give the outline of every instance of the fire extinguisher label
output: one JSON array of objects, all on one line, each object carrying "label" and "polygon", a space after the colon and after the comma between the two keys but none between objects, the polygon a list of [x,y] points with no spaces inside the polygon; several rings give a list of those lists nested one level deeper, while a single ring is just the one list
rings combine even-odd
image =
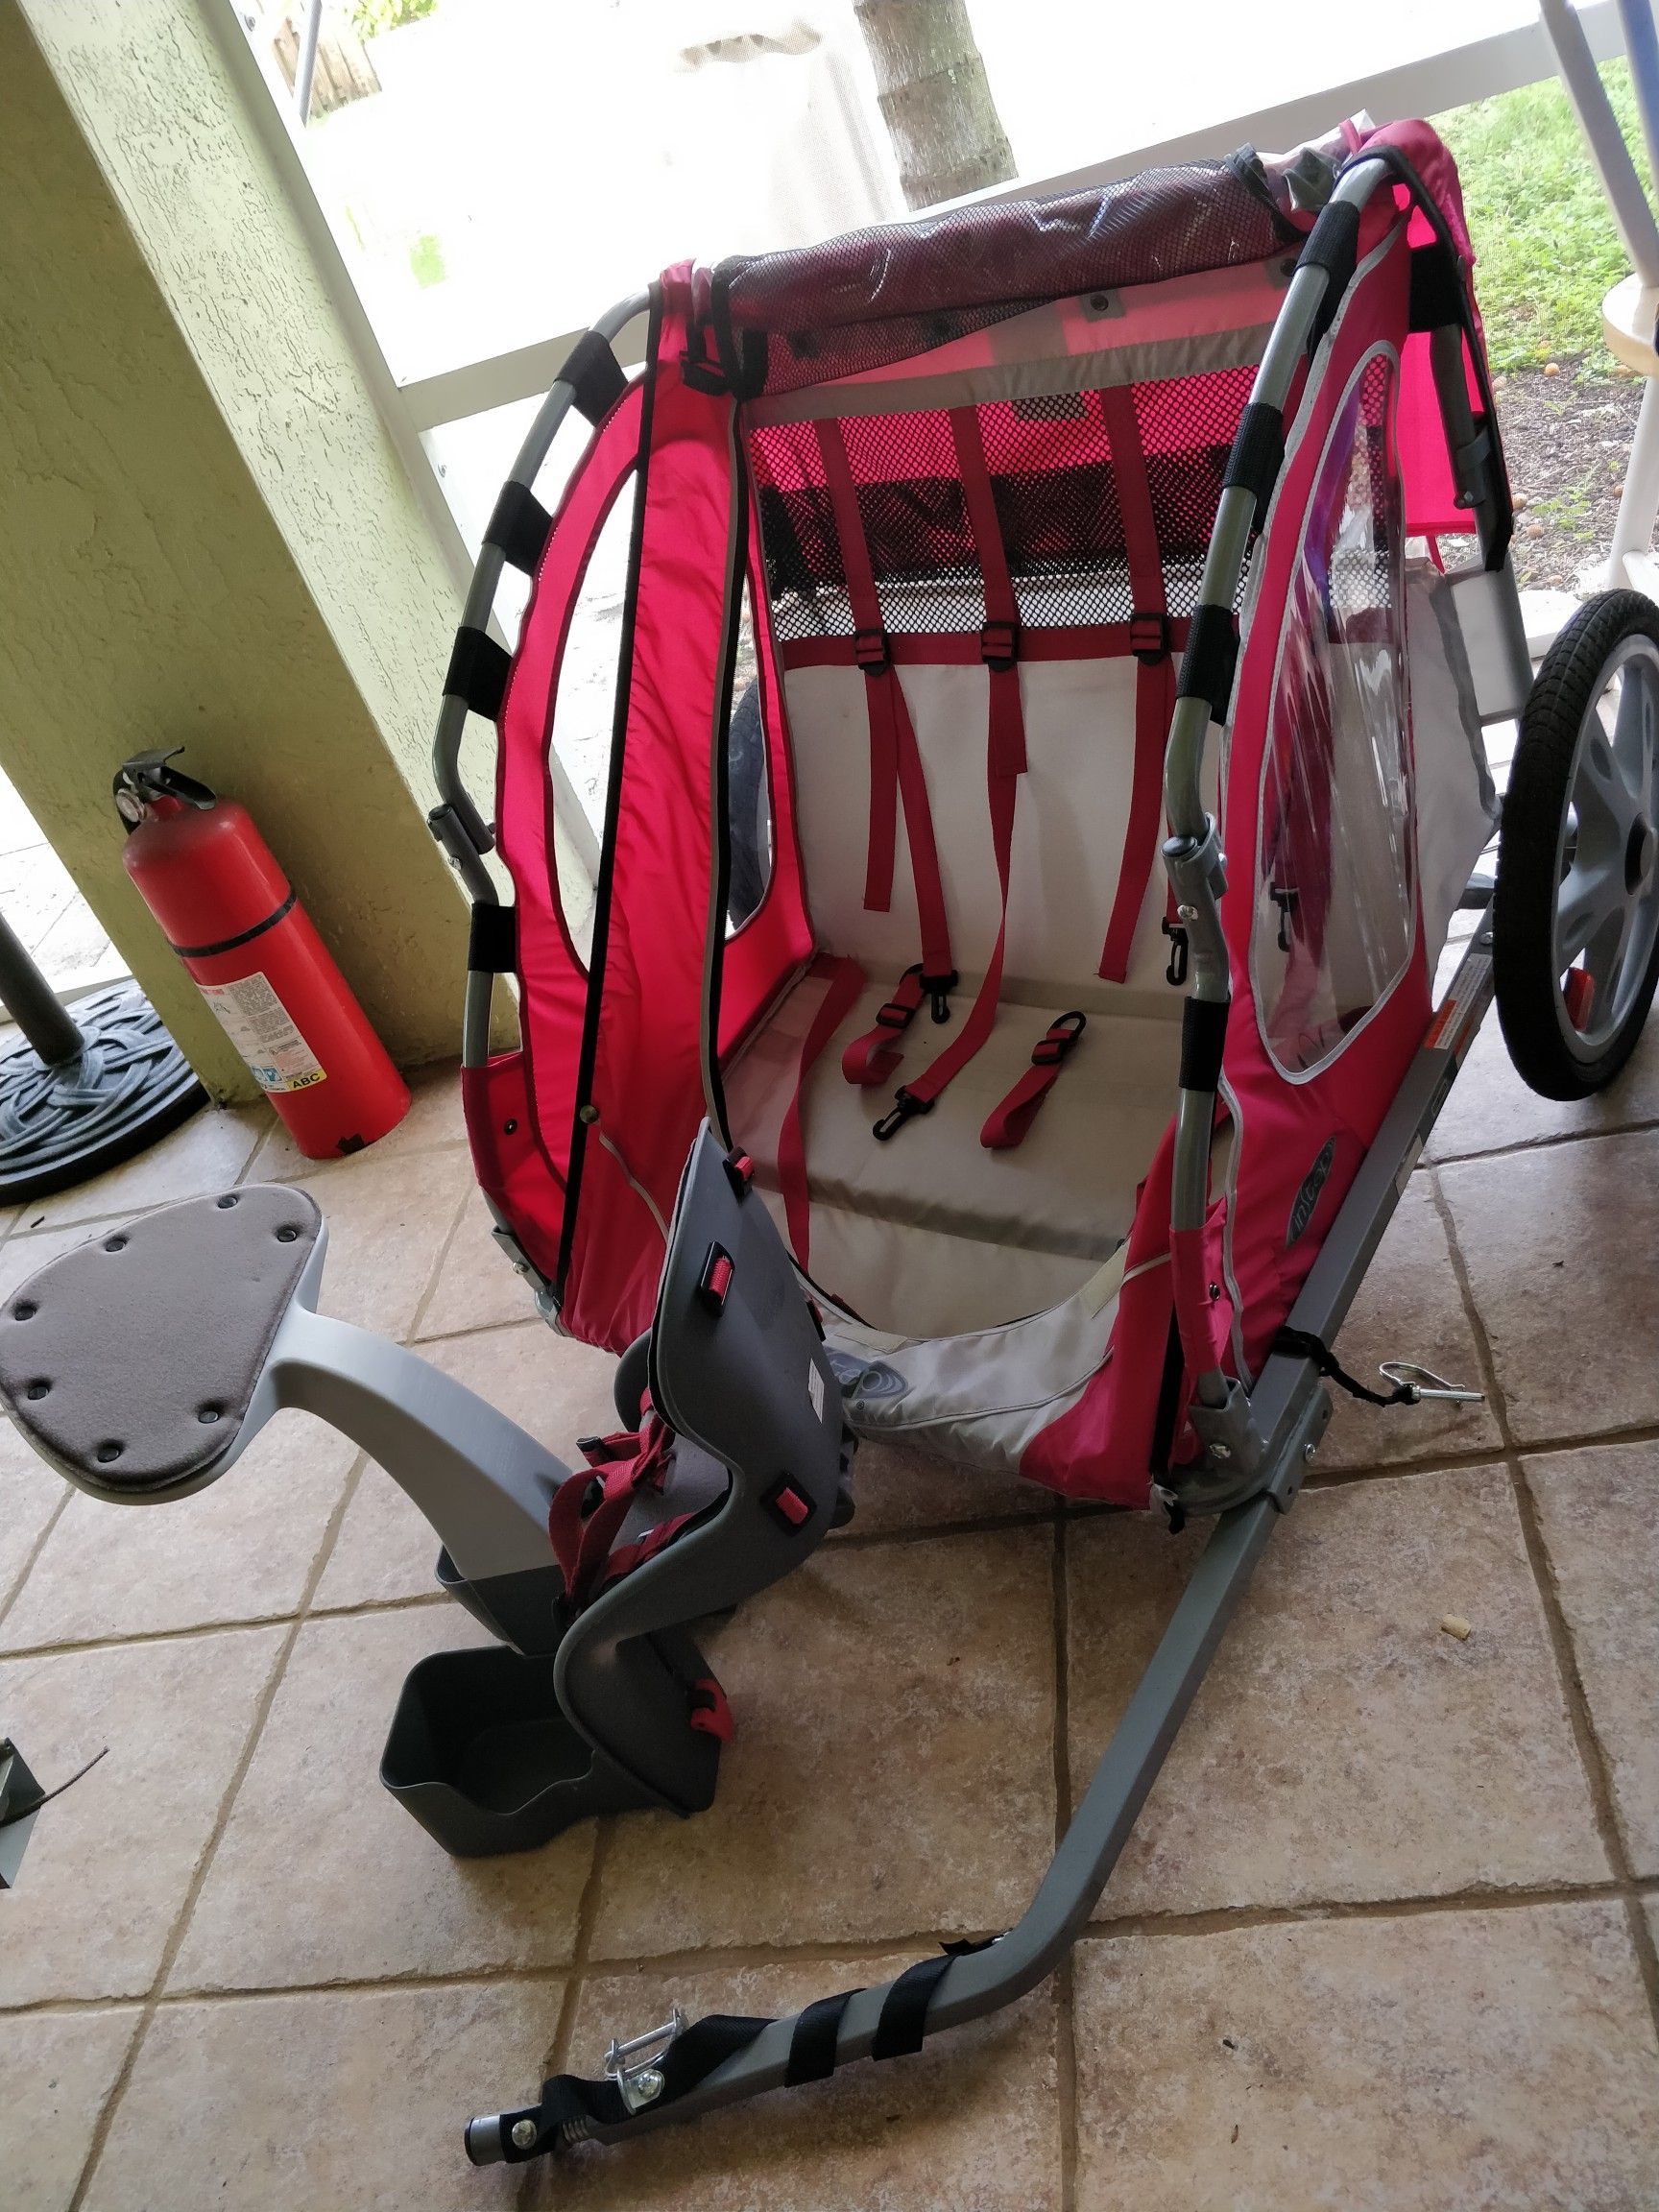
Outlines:
[{"label": "fire extinguisher label", "polygon": [[244,977],[225,984],[200,984],[202,994],[260,1087],[267,1093],[287,1093],[306,1089],[325,1080],[325,1073],[276,990],[262,971]]}]

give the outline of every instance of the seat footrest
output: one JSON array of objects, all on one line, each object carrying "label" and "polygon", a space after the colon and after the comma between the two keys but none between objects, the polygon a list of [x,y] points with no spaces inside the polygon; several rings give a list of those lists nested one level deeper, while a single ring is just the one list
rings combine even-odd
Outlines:
[{"label": "seat footrest", "polygon": [[436,1653],[419,1662],[404,1681],[379,1767],[382,1783],[447,1853],[464,1859],[534,1849],[583,1818],[659,1804],[662,1801],[588,1742],[565,1717],[556,1689],[557,1658],[527,1657],[502,1646]]}]

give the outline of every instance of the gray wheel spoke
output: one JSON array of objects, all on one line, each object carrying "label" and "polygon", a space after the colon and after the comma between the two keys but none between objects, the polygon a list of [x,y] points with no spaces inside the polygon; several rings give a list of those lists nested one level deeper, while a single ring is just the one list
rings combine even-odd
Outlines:
[{"label": "gray wheel spoke", "polygon": [[1624,766],[1599,725],[1594,724],[1586,730],[1575,769],[1572,797],[1579,825],[1580,840],[1589,839],[1621,851],[1640,805],[1641,789],[1625,778]]},{"label": "gray wheel spoke", "polygon": [[1623,918],[1627,910],[1622,865],[1611,852],[1593,858],[1577,858],[1563,882],[1558,895],[1554,948],[1558,974],[1573,965],[1591,944],[1599,942],[1606,933],[1606,924],[1615,917]]}]

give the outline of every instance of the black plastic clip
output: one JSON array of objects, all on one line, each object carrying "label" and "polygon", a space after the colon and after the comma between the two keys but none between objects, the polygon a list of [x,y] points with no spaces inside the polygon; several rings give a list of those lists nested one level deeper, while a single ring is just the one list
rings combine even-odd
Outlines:
[{"label": "black plastic clip", "polygon": [[1031,1053],[1031,1066],[1039,1068],[1059,1067],[1075,1046],[1087,1022],[1086,1014],[1073,1009],[1056,1018],[1045,1035],[1038,1041]]},{"label": "black plastic clip", "polygon": [[950,1019],[950,993],[958,987],[960,979],[957,971],[950,971],[948,974],[930,976],[922,972],[921,978],[923,988],[929,998],[931,1017],[935,1023],[945,1023]]},{"label": "black plastic clip", "polygon": [[1161,931],[1168,938],[1170,947],[1169,957],[1166,973],[1167,983],[1178,988],[1187,981],[1190,970],[1190,944],[1188,932],[1184,926],[1166,917],[1161,921]]},{"label": "black plastic clip", "polygon": [[1131,653],[1142,665],[1152,666],[1168,658],[1172,643],[1171,624],[1166,613],[1137,612],[1131,615],[1129,630]]},{"label": "black plastic clip", "polygon": [[[876,1024],[898,1033],[906,1029],[919,1008],[919,1003],[912,1006],[895,998],[886,1001],[878,1008],[875,1017]],[[925,990],[926,986],[922,965],[917,963],[906,969],[901,978],[901,984],[912,976],[916,977]]]},{"label": "black plastic clip", "polygon": [[873,1125],[873,1134],[879,1141],[887,1142],[910,1119],[931,1112],[935,1102],[932,1098],[920,1099],[902,1086],[896,1093],[893,1108]]},{"label": "black plastic clip", "polygon": [[1020,637],[1020,627],[1017,621],[992,621],[985,624],[980,633],[980,657],[988,667],[998,672],[1006,672],[1017,665]]},{"label": "black plastic clip", "polygon": [[742,1150],[734,1150],[722,1155],[722,1165],[728,1181],[736,1198],[740,1201],[746,1196],[753,1183],[755,1170],[753,1159]]},{"label": "black plastic clip", "polygon": [[878,626],[855,630],[854,637],[854,661],[870,677],[884,674],[892,667],[890,639],[884,629]]},{"label": "black plastic clip", "polygon": [[1269,886],[1269,896],[1279,910],[1279,920],[1277,933],[1277,948],[1282,951],[1288,952],[1291,949],[1288,930],[1299,904],[1299,892],[1293,887],[1280,888]]}]

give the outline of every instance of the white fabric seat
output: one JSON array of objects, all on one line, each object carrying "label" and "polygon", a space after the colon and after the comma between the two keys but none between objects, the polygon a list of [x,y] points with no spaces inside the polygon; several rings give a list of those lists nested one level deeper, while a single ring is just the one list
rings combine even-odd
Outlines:
[{"label": "white fabric seat", "polygon": [[[803,1125],[812,1214],[811,1274],[875,1327],[931,1334],[990,1325],[1069,1297],[1124,1240],[1132,1224],[1136,1193],[1173,1110],[1180,1051],[1180,1025],[1168,1014],[1094,1013],[1022,1144],[993,1153],[978,1141],[984,1118],[1029,1067],[1032,1048],[1065,1005],[1002,996],[992,1036],[926,1114],[882,1143],[871,1132],[905,1074],[919,1074],[950,1041],[971,1003],[975,978],[964,978],[950,1025],[934,1025],[924,1009],[903,1035],[902,1067],[886,1085],[860,1090],[845,1081],[839,1062],[846,1044],[872,1026],[893,982],[871,982],[809,1071],[803,1094]],[[807,975],[726,1074],[727,1107],[733,1133],[755,1159],[760,1189],[778,1197],[778,1136],[796,1086],[802,1042],[824,998],[825,982]]]}]

